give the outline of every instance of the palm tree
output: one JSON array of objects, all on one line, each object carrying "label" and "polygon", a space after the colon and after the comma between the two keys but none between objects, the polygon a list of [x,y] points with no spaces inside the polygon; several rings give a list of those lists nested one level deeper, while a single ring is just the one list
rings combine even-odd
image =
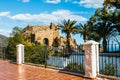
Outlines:
[{"label": "palm tree", "polygon": [[92,31],[92,26],[90,25],[92,25],[89,21],[88,23],[83,25],[80,23],[77,28],[77,33],[81,35],[79,36],[83,36],[83,39],[85,43],[89,38],[90,35]]},{"label": "palm tree", "polygon": [[60,26],[60,28],[63,34],[64,32],[66,34],[67,42],[68,51],[69,53],[71,49],[70,48],[70,43],[71,33],[74,34],[76,33],[77,26],[76,25],[75,26],[76,22],[75,20],[69,20],[71,19],[65,20],[65,19],[59,24]]},{"label": "palm tree", "polygon": [[93,23],[94,24],[94,28],[97,34],[102,38],[103,42],[102,41],[103,46],[103,50],[106,51],[107,49],[107,40],[114,31],[115,31],[115,27],[112,26],[113,24],[111,20],[112,14],[113,16],[112,12],[108,11],[108,9],[106,8],[101,8],[97,9],[97,11],[95,13],[90,19]]}]

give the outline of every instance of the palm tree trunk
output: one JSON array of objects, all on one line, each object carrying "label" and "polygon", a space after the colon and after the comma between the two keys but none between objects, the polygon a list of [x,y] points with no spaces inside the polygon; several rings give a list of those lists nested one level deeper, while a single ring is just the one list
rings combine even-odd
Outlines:
[{"label": "palm tree trunk", "polygon": [[86,35],[82,36],[84,37],[84,43],[88,40],[88,36]]},{"label": "palm tree trunk", "polygon": [[103,38],[103,51],[106,52],[107,50],[107,43],[106,38]]},{"label": "palm tree trunk", "polygon": [[71,38],[70,34],[67,34],[67,43],[68,53],[69,55],[71,50],[70,45],[70,36]]},{"label": "palm tree trunk", "polygon": [[85,44],[87,40],[85,38],[84,42]]}]

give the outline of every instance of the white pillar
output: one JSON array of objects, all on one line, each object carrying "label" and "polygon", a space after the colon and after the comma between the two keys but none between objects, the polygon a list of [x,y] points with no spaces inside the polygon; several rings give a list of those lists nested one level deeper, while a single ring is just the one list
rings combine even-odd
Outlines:
[{"label": "white pillar", "polygon": [[86,42],[84,46],[85,52],[85,77],[94,78],[96,78],[98,73],[99,73],[99,43],[91,40],[87,42]]},{"label": "white pillar", "polygon": [[21,64],[24,63],[24,45],[20,44],[16,46],[17,50],[17,64]]}]

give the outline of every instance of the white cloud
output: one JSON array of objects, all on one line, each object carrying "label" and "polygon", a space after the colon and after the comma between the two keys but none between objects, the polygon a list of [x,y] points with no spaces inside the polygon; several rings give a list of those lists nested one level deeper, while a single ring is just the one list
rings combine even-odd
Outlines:
[{"label": "white cloud", "polygon": [[72,0],[65,0],[65,2],[70,2]]},{"label": "white cloud", "polygon": [[79,15],[75,14],[75,13],[68,10],[56,10],[58,11],[54,11],[50,13],[46,13],[34,14],[28,14],[30,13],[24,14],[17,14],[9,17],[10,19],[24,21],[39,22],[46,23],[55,22],[56,23],[60,21],[61,20],[65,19],[69,19],[79,21],[83,21],[81,22],[87,21],[87,19]]},{"label": "white cloud", "polygon": [[55,11],[51,13],[53,15],[57,17],[58,19],[57,20],[69,19],[79,21],[87,21],[87,19],[79,15],[76,15],[75,12],[72,12],[68,10],[57,10],[59,11]]},{"label": "white cloud", "polygon": [[22,0],[22,2],[27,3],[25,2],[30,2],[30,0]]},{"label": "white cloud", "polygon": [[[64,19],[68,19],[75,20],[79,22],[85,22],[88,20],[86,18],[79,15],[77,15],[81,13],[79,12],[72,12],[68,10],[56,10],[58,11],[54,11],[50,13],[44,12],[45,13],[33,14],[28,13],[24,14],[18,14],[12,15],[11,12],[8,11],[4,12],[0,12],[0,16],[2,16],[1,20],[5,18],[9,18],[12,22],[13,20],[13,23],[17,23],[18,26],[18,23],[23,23],[21,24],[26,23],[38,22],[43,24],[47,24],[47,25],[51,23],[52,22],[56,23],[56,24],[63,20]],[[4,35],[9,37],[11,32],[12,32],[12,30],[2,29],[0,27],[0,34]],[[1,22],[0,20],[0,25],[9,26],[16,26],[14,25],[10,25],[10,23],[6,22]]]},{"label": "white cloud", "polygon": [[18,0],[16,1],[20,1],[24,3],[30,2],[30,0]]},{"label": "white cloud", "polygon": [[9,37],[11,32],[12,32],[12,30],[0,29],[0,34],[4,35],[8,37]]},{"label": "white cloud", "polygon": [[61,2],[61,0],[45,0],[46,4],[47,3],[57,4]]},{"label": "white cloud", "polygon": [[102,5],[104,1],[105,0],[81,0],[78,2],[79,1],[74,1],[75,4],[78,4],[87,8],[98,8],[102,7]]},{"label": "white cloud", "polygon": [[47,3],[57,4],[63,1],[66,2],[71,2],[73,0],[45,0],[46,4]]},{"label": "white cloud", "polygon": [[0,12],[0,16],[9,16],[10,14],[10,12],[8,11],[4,12]]}]

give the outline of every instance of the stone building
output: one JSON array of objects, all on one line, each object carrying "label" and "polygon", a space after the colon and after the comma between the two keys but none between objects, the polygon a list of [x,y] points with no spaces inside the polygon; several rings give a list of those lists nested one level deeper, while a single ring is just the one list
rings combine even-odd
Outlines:
[{"label": "stone building", "polygon": [[[59,38],[60,40],[60,44],[61,46],[65,45],[65,43],[66,39],[62,37],[61,39],[60,34],[60,30],[56,28],[60,27],[59,26],[52,23],[51,22],[50,26],[43,26],[33,25],[29,25],[25,28],[23,29],[24,33],[23,36],[24,34],[24,38],[29,38],[27,40],[30,42],[34,43],[38,43],[43,44],[45,42],[48,46],[52,46],[55,39],[55,38]],[[71,46],[76,46],[76,44],[75,40],[71,38],[70,42]]]}]

